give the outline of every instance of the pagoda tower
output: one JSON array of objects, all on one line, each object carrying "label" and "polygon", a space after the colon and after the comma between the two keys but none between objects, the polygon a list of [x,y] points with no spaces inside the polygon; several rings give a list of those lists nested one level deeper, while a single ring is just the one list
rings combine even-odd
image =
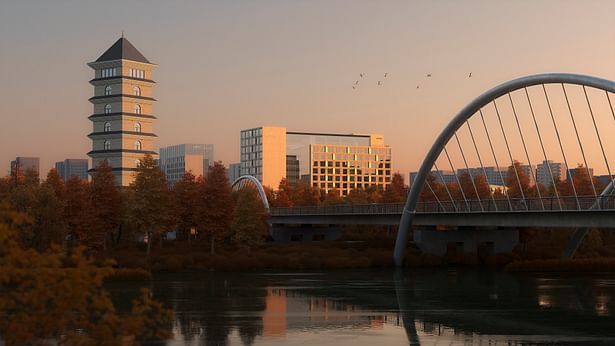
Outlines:
[{"label": "pagoda tower", "polygon": [[135,172],[142,158],[148,153],[157,159],[157,154],[154,150],[154,143],[156,136],[153,131],[153,123],[156,118],[153,114],[153,104],[155,100],[152,96],[154,82],[152,76],[153,70],[158,66],[148,61],[127,39],[122,36],[95,61],[87,64],[95,71],[95,76],[90,82],[94,87],[94,96],[89,99],[93,106],[93,114],[88,118],[92,121],[93,131],[88,136],[92,141],[92,150],[87,154],[92,160],[92,172],[96,170],[101,161],[106,160],[112,168],[118,186],[128,186],[134,179]]}]

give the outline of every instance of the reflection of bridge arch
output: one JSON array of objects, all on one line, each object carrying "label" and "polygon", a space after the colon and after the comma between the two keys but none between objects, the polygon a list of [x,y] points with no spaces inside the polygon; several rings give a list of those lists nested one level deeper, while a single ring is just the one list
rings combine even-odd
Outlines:
[{"label": "reflection of bridge arch", "polygon": [[[511,93],[520,90],[525,92],[531,113],[545,158],[547,160],[546,154],[528,91],[528,87],[541,86],[555,128],[566,167],[567,174],[571,174],[568,170],[568,165],[555,120],[545,85],[554,84],[561,85],[563,93],[574,127],[585,165],[589,174],[589,169],[581,141],[579,136],[566,90],[565,85],[572,85],[581,86],[585,95],[586,105],[589,109],[595,130],[609,174],[612,178],[610,169],[602,142],[587,93],[586,87],[597,89],[605,93],[612,111],[613,110],[609,93],[615,93],[615,82],[590,76],[556,73],[527,76],[506,82],[484,93],[463,108],[450,122],[440,134],[427,154],[411,186],[401,219],[395,247],[394,258],[396,265],[401,265],[404,257],[408,233],[413,221],[420,195],[426,184],[433,167],[438,171],[436,163],[443,151],[450,164],[451,160],[445,146],[454,138],[461,152],[466,168],[470,171],[458,138],[457,133],[464,125],[468,125],[468,129],[474,143],[478,159],[482,163],[478,148],[474,139],[468,120],[477,114],[484,120],[482,111],[484,107],[493,104],[495,109],[510,158],[508,162],[512,162],[512,157],[498,108],[495,100],[507,95],[516,121],[520,136],[531,171],[531,165],[525,141],[513,102]],[[613,186],[613,179],[611,179],[609,186],[599,195],[592,180],[593,195],[596,201],[590,209],[600,209],[600,197],[611,194]],[[569,249],[573,248],[572,252],[566,251],[571,257],[587,230],[579,229],[573,238],[573,244],[569,244]],[[572,183],[578,211],[582,209],[573,183]],[[484,202],[490,203],[490,201],[481,201],[479,197],[480,210],[484,212]],[[497,159],[492,145],[491,150],[497,166]],[[514,170],[518,182],[519,175],[515,166]],[[479,195],[474,182],[471,178],[477,196]],[[465,194],[463,198],[467,207],[468,203]],[[560,211],[567,210],[562,208],[559,196]],[[453,202],[454,211],[459,211]],[[509,210],[504,211],[514,210],[512,204]],[[458,177],[456,182],[461,186]],[[469,206],[464,210],[471,211]],[[489,135],[486,124],[485,131]],[[462,187],[461,194],[465,193]],[[497,206],[494,200],[492,205]],[[612,116],[615,120],[615,112]],[[544,203],[540,197],[540,203]],[[452,197],[447,188],[448,194]]]},{"label": "reflection of bridge arch", "polygon": [[238,191],[246,187],[256,189],[258,193],[266,213],[269,213],[270,206],[263,186],[258,179],[253,176],[249,175],[245,175],[236,179],[232,184],[232,191]]}]

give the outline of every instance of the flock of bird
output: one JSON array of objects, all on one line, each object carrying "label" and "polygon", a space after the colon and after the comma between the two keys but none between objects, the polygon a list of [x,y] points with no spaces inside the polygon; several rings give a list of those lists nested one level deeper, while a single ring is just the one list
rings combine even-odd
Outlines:
[{"label": "flock of bird", "polygon": [[[360,82],[368,75],[365,73],[359,73],[359,79],[355,80],[352,86],[352,90],[357,90]],[[383,84],[383,79],[387,78],[389,74],[387,73],[389,72],[385,72],[382,79],[377,80],[377,86],[382,86]],[[427,73],[425,78],[430,78],[432,77],[432,73]],[[472,77],[472,72],[469,72],[467,79]],[[416,89],[420,89],[420,84],[417,84]]]}]

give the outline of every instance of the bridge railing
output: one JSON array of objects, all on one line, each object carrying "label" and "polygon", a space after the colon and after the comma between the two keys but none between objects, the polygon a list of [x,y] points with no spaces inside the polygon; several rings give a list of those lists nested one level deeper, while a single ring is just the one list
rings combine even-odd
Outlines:
[{"label": "bridge railing", "polygon": [[[596,197],[592,196],[564,197],[523,198],[472,200],[442,201],[438,202],[426,201],[417,203],[416,213],[460,213],[475,212],[546,211],[570,211],[594,209],[599,210],[615,210],[615,196]],[[314,215],[373,215],[402,214],[405,203],[373,203],[371,204],[344,204],[320,206],[303,206],[284,208],[273,208],[269,211],[271,216]]]}]

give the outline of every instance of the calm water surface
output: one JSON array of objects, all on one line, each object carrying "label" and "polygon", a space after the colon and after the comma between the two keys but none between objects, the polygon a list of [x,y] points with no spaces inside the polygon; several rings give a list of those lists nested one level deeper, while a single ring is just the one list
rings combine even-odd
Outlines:
[{"label": "calm water surface", "polygon": [[[175,311],[174,339],[161,344],[170,345],[393,345],[615,345],[615,274],[555,275],[550,274],[516,275],[495,272],[446,269],[434,269],[415,272],[396,273],[390,270],[365,271],[279,272],[234,274],[205,272],[191,272],[157,275],[151,285],[155,296]],[[129,284],[109,286],[113,296],[121,304],[127,304],[139,288]]]}]

